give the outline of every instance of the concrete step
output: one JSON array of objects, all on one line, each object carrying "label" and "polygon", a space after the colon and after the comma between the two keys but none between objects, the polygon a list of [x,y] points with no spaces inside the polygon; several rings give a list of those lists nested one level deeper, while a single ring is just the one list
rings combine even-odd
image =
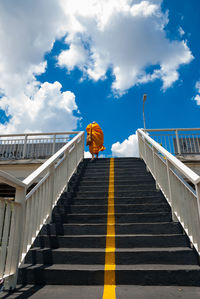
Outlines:
[{"label": "concrete step", "polygon": [[[175,247],[170,248],[119,248],[115,248],[115,261],[116,265],[122,265],[145,264],[160,264],[191,265],[195,265],[197,262],[197,256],[195,256],[193,251],[189,248]],[[46,265],[61,264],[105,264],[105,248],[60,248],[56,249],[46,248],[34,248],[30,250],[25,259],[25,263],[32,264],[42,264]],[[111,250],[110,254],[112,257],[113,253]]]},{"label": "concrete step", "polygon": [[[126,235],[125,233],[121,235],[117,234],[116,233],[116,237],[111,236],[107,237],[111,242],[114,238],[116,248],[133,248],[140,247],[138,248],[148,247],[152,248],[153,247],[160,247],[158,248],[167,247],[181,247],[185,246],[188,247],[189,245],[188,239],[185,235],[177,234],[167,234],[163,235],[154,233],[155,234],[138,234],[136,235],[128,233]],[[106,244],[106,234],[102,235],[98,234],[99,235],[64,235],[66,236],[53,235],[49,236],[45,235],[41,235],[36,239],[34,243],[34,247],[47,248],[105,248]]]},{"label": "concrete step", "polygon": [[[155,234],[163,234],[163,236],[167,234],[173,235],[182,234],[183,232],[182,228],[180,223],[168,222],[159,222],[157,223],[131,223],[115,224],[115,230],[116,234]],[[76,223],[72,224],[54,223],[44,225],[40,233],[40,234],[49,236],[54,235],[94,235],[96,234],[105,235],[107,231],[107,224],[84,224]]]},{"label": "concrete step", "polygon": [[[118,169],[120,171],[121,169],[125,170],[125,169],[129,170],[133,169],[138,168],[144,169],[146,172],[146,166],[145,164],[141,162],[139,162],[135,163],[128,164],[122,163],[115,163],[114,168],[114,169],[117,173]],[[110,168],[110,164],[99,164],[91,163],[82,168],[85,170],[103,170],[108,169]]]},{"label": "concrete step", "polygon": [[[143,204],[148,203],[146,204],[153,203],[166,203],[166,199],[162,196],[158,195],[157,196],[135,197],[136,198],[128,197],[122,197],[116,198],[115,196],[114,202],[115,200],[115,205],[122,204]],[[98,205],[107,205],[108,201],[108,199],[107,197],[101,198],[70,198],[72,199],[64,198],[64,197],[59,200],[57,205],[59,206],[61,205],[65,206],[69,206],[70,204],[81,205],[93,205],[91,204]]]},{"label": "concrete step", "polygon": [[[134,185],[148,185],[150,184],[155,185],[155,181],[150,177],[148,177],[145,179],[141,179],[137,177],[133,180],[115,180],[114,182],[115,186],[121,185],[125,186]],[[88,187],[95,186],[103,186],[108,187],[109,185],[109,180],[103,180],[99,181],[95,180],[81,180],[71,185],[77,184],[75,185],[80,186],[85,186],[83,187],[90,186]]]},{"label": "concrete step", "polygon": [[[130,161],[132,163],[136,163],[141,162],[139,163],[144,163],[144,162],[141,158],[131,157],[123,158],[125,157],[121,158],[120,157],[118,158],[114,158],[114,162],[117,163],[129,163],[130,165]],[[106,163],[110,164],[110,158],[97,158],[99,159],[95,159],[92,163],[93,164],[97,164]],[[88,165],[86,164],[90,164],[91,160],[91,158],[87,158],[89,159],[84,159],[82,163]]]},{"label": "concrete step", "polygon": [[[148,222],[167,222],[171,221],[171,213],[167,212],[152,212],[150,213],[125,213],[115,214],[115,222],[118,223],[129,223]],[[63,214],[53,213],[52,218],[52,222],[71,223],[102,223],[107,223],[107,213],[103,214],[104,213],[98,214],[68,214],[70,215]]]},{"label": "concrete step", "polygon": [[[132,173],[134,174],[128,173],[123,173],[121,174],[115,175],[115,181],[119,181],[130,180],[133,182],[138,179],[139,180],[144,180],[147,178],[152,178],[150,175],[142,173],[136,173],[138,174]],[[104,181],[109,182],[109,174],[105,174],[99,175],[98,173],[94,174],[96,173],[92,174],[84,174],[84,176],[82,176],[80,175],[79,177],[81,181],[94,181],[98,182],[103,180]]]},{"label": "concrete step", "polygon": [[[138,173],[140,173],[140,175],[144,175],[146,174],[146,170],[145,168],[137,167],[139,168],[134,167],[136,168],[131,168],[123,169],[119,168],[117,172],[115,172],[115,176],[119,176],[124,174],[127,175],[129,175],[128,174],[137,176]],[[90,176],[97,175],[101,177],[101,176],[105,175],[109,175],[109,172],[110,170],[106,168],[99,169],[93,168],[95,169],[90,168],[92,169],[86,169],[82,172],[83,176]]]},{"label": "concrete step", "polygon": [[[139,189],[144,191],[145,190],[150,190],[157,191],[154,183],[148,183],[150,184],[145,184],[133,185],[135,184],[127,185],[115,185],[114,190],[115,193],[122,191],[125,192],[132,191],[136,191]],[[108,190],[108,185],[104,186],[99,186],[97,183],[96,185],[88,186],[77,186],[73,188],[74,192],[93,192],[93,191],[97,192],[101,191],[102,192],[107,192]]]},{"label": "concrete step", "polygon": [[[152,188],[152,191],[150,188],[147,190],[139,189],[138,187],[138,190],[132,191],[115,191],[114,193],[116,198],[117,197],[139,197],[145,196],[143,197],[150,196],[154,196],[161,195],[161,192],[156,190]],[[71,197],[75,198],[73,199],[80,198],[87,198],[85,199],[92,198],[96,198],[94,197],[101,198],[108,198],[108,192],[102,191],[96,191],[98,192],[92,191],[88,191],[83,192],[71,192]],[[69,191],[68,196],[70,196],[70,192]]]},{"label": "concrete step", "polygon": [[[197,265],[174,265],[152,264],[144,265],[138,264],[136,265],[116,265],[115,275],[116,279],[116,285],[126,285],[130,284],[135,285],[160,285],[193,286],[200,286],[200,267]],[[40,264],[33,265],[29,264],[25,264],[19,271],[19,276],[18,283],[25,284],[36,284],[73,285],[104,285],[104,265],[79,265],[57,264],[48,266]],[[112,273],[113,269],[108,271]]]},{"label": "concrete step", "polygon": [[[139,213],[148,212],[157,212],[168,211],[168,213],[171,209],[170,206],[166,203],[158,204],[160,203],[150,203],[148,204],[118,204],[114,205],[115,214],[116,213],[132,213],[141,212]],[[66,213],[70,214],[77,213],[86,213],[90,214],[97,213],[107,213],[108,207],[107,205],[93,205],[95,204],[89,205],[74,205],[76,204],[68,206],[58,205],[55,207],[53,212],[58,213]]]},{"label": "concrete step", "polygon": [[[127,180],[128,180],[132,182],[136,180],[143,181],[149,179],[150,179],[154,181],[150,173],[146,173],[128,174],[118,174],[117,176],[116,172],[114,178],[115,178],[115,182],[119,181],[121,182]],[[83,174],[85,175],[80,175],[79,180],[81,182],[85,182],[96,181],[94,182],[104,181],[109,182],[109,175],[104,175],[92,174],[94,175],[87,174]],[[72,180],[72,183],[74,179],[75,181],[75,176]]]}]

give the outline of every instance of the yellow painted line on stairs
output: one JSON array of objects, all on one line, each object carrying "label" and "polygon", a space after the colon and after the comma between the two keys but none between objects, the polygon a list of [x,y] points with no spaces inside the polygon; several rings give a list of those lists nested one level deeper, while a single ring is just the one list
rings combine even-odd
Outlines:
[{"label": "yellow painted line on stairs", "polygon": [[108,201],[107,220],[107,233],[106,238],[105,259],[104,280],[104,288],[103,299],[114,299],[116,298],[116,294],[115,290],[116,288],[115,275],[115,267],[116,269],[115,260],[115,221],[114,200],[114,158],[111,158],[110,161],[109,183]]}]

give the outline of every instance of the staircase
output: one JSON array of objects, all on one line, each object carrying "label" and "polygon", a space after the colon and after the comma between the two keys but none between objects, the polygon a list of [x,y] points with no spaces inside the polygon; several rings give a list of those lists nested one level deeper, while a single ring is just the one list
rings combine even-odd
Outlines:
[{"label": "staircase", "polygon": [[[190,244],[179,223],[172,222],[172,214],[169,206],[161,192],[156,190],[155,182],[150,174],[146,170],[144,162],[137,158],[114,158],[115,212],[115,260],[116,268],[115,272],[116,284],[133,285],[200,285],[200,271],[199,260],[195,250],[191,248]],[[68,187],[68,191],[63,193],[52,213],[52,223],[44,226],[31,249],[26,256],[24,265],[19,270],[18,284],[50,284],[89,285],[104,285],[105,252],[107,225],[107,213],[110,159],[105,158],[92,162],[86,159],[80,164],[77,173],[72,178]]]}]

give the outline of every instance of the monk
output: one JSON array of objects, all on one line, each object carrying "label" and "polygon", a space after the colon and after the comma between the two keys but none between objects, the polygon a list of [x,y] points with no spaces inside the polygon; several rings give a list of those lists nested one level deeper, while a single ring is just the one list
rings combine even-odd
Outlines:
[{"label": "monk", "polygon": [[103,145],[104,141],[104,135],[102,130],[98,124],[95,121],[93,122],[87,126],[86,130],[87,132],[87,134],[91,134],[92,138],[92,141],[90,145],[89,146],[89,150],[92,155],[92,160],[94,160],[94,156],[95,154],[97,159],[98,158],[98,154],[100,151],[104,151],[106,149]]}]

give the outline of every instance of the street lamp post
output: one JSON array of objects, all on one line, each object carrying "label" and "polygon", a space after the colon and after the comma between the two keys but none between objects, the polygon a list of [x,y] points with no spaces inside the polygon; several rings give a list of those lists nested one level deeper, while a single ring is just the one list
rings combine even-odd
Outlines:
[{"label": "street lamp post", "polygon": [[143,116],[144,128],[146,130],[145,115],[144,112],[144,104],[146,100],[147,96],[147,94],[144,94],[143,97]]}]

